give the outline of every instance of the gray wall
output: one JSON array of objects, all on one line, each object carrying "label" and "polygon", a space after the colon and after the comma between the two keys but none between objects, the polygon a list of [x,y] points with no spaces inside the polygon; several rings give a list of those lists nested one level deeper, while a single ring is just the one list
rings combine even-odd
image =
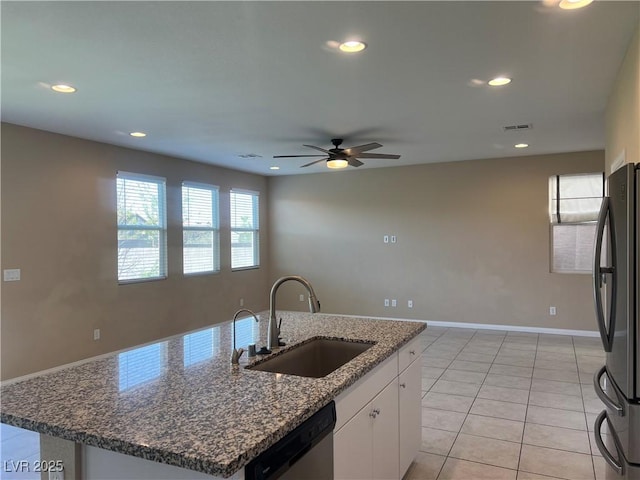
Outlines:
[{"label": "gray wall", "polygon": [[[550,274],[549,266],[548,177],[554,174],[602,171],[604,167],[604,151],[458,162],[269,178],[269,223],[273,240],[270,244],[271,278],[290,273],[303,274],[312,282],[326,312],[445,321],[583,330],[596,330],[590,286],[591,275]],[[278,306],[300,309],[299,289],[290,286]],[[398,308],[384,308],[384,298],[397,299]],[[397,235],[397,244],[383,244],[383,235]],[[557,316],[549,316],[550,305],[557,306]],[[414,300],[413,309],[407,307],[407,300]]]},{"label": "gray wall", "polygon": [[[248,308],[267,309],[270,282],[282,274],[302,274],[312,280],[326,312],[462,322],[470,322],[594,330],[589,276],[549,274],[548,263],[547,179],[551,174],[602,170],[604,152],[594,152],[448,163],[284,177],[264,177],[30,129],[2,123],[2,268],[21,268],[21,282],[2,282],[2,379],[11,378],[229,319],[243,297]],[[118,169],[167,177],[169,274],[168,280],[118,286],[116,279],[115,173]],[[220,185],[222,273],[184,278],[181,272],[180,185],[184,179]],[[230,272],[228,190],[234,187],[261,191],[261,269]],[[298,301],[299,285],[285,284],[278,307],[304,311],[306,304]],[[398,308],[383,308],[383,298],[397,298]],[[396,245],[382,243],[385,234],[399,237]],[[558,307],[557,317],[548,317],[549,304]],[[93,342],[93,329],[101,328],[102,339]],[[414,309],[406,308],[408,298],[414,300]]]},{"label": "gray wall", "polygon": [[[267,180],[263,177],[2,123],[2,269],[20,268],[22,279],[18,282],[1,282],[2,294],[1,377],[6,379],[153,340],[206,325],[230,319],[243,296],[246,307],[261,310],[268,306]],[[169,277],[165,280],[125,285],[117,284],[117,236],[115,202],[115,177],[117,169],[167,177]],[[185,179],[220,186],[222,272],[218,274],[184,277],[182,273],[181,183]],[[230,272],[229,191],[232,187],[261,191],[261,269]],[[101,328],[102,340],[93,341],[94,328]]]},{"label": "gray wall", "polygon": [[607,103],[606,116],[606,173],[610,174],[615,162],[620,158],[624,158],[624,163],[640,163],[640,23],[628,48],[624,60],[618,73],[614,87]]}]

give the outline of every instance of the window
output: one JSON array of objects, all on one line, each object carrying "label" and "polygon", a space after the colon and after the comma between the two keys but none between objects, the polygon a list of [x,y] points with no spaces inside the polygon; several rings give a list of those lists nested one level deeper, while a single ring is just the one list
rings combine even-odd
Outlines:
[{"label": "window", "polygon": [[183,274],[209,273],[220,271],[219,250],[218,187],[207,185],[183,182],[182,189],[183,244]]},{"label": "window", "polygon": [[259,194],[256,192],[232,190],[230,196],[231,230],[231,263],[232,269],[237,269],[257,267],[259,264],[259,219],[258,215],[259,207]]},{"label": "window", "polygon": [[164,178],[121,172],[117,173],[117,211],[118,233],[118,279],[120,283],[166,278],[166,202],[165,198],[166,182]]},{"label": "window", "polygon": [[593,268],[593,250],[596,228],[596,223],[604,191],[604,173],[599,173],[589,174],[557,175],[550,177],[549,186],[549,211],[551,226],[551,271],[555,273],[591,273]]}]

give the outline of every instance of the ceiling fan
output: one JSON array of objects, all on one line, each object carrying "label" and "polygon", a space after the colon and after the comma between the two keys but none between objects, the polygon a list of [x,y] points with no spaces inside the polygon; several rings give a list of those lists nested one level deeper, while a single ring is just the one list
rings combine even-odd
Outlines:
[{"label": "ceiling fan", "polygon": [[301,168],[309,166],[327,160],[327,167],[337,169],[349,166],[358,167],[364,164],[358,158],[367,159],[398,159],[401,155],[386,154],[364,153],[382,147],[379,143],[371,143],[352,147],[344,149],[340,147],[344,139],[335,138],[330,141],[335,147],[328,150],[312,145],[303,145],[303,146],[323,152],[323,155],[283,155],[273,156],[276,158],[318,157],[319,156],[326,157],[311,162],[301,166]]}]

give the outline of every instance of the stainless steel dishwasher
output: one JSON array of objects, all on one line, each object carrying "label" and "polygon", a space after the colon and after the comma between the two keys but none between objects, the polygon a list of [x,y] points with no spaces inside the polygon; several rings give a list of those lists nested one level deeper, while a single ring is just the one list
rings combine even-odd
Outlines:
[{"label": "stainless steel dishwasher", "polygon": [[335,402],[331,401],[299,426],[250,462],[245,468],[245,480],[304,479],[324,480],[333,479],[333,437],[332,433],[336,422]]}]

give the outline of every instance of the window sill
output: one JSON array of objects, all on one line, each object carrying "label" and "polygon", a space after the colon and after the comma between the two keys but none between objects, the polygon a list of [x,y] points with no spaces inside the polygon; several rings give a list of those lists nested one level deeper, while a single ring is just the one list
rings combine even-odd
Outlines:
[{"label": "window sill", "polygon": [[231,268],[232,272],[250,270],[256,270],[260,268],[259,264],[255,266],[243,267]]},{"label": "window sill", "polygon": [[159,277],[154,277],[138,279],[122,280],[118,280],[118,285],[125,285],[151,282],[165,280],[167,279],[167,276],[161,276]]}]

